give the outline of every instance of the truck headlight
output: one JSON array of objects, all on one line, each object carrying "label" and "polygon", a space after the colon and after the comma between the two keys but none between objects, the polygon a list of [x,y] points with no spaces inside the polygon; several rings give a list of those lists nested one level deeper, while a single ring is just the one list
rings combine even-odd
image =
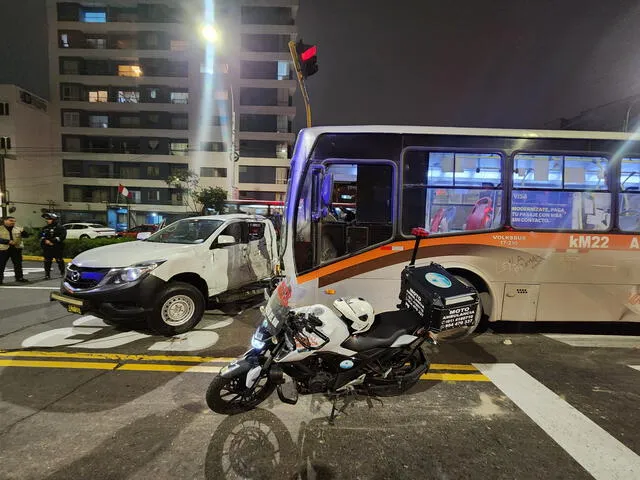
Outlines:
[{"label": "truck headlight", "polygon": [[155,262],[147,262],[119,269],[113,269],[111,272],[113,284],[120,284],[134,282],[144,277],[164,262],[165,261],[157,261]]}]

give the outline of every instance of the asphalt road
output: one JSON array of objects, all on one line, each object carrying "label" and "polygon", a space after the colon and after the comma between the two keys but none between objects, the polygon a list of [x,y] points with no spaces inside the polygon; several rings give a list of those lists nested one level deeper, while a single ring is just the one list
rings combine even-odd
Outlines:
[{"label": "asphalt road", "polygon": [[331,406],[321,395],[303,397],[296,406],[282,405],[274,395],[257,410],[230,418],[208,412],[203,395],[213,375],[229,358],[244,352],[260,313],[248,306],[241,312],[210,311],[195,331],[170,339],[152,335],[138,325],[118,329],[90,316],[73,316],[47,298],[60,280],[41,281],[42,272],[29,272],[30,285],[0,287],[0,479],[166,479],[304,478],[331,479],[463,478],[494,479],[635,479],[640,478],[640,337],[633,327],[624,329],[625,336],[577,334],[574,325],[551,329],[505,328],[466,342],[442,344],[431,349],[432,371],[405,396],[377,400],[351,399],[333,426],[327,422]]}]

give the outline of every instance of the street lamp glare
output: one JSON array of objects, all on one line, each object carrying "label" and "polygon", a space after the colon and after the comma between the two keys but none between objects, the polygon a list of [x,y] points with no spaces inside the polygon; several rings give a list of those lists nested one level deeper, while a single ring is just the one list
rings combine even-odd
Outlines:
[{"label": "street lamp glare", "polygon": [[201,35],[206,41],[211,43],[215,43],[219,41],[219,32],[213,25],[207,24],[201,27]]}]

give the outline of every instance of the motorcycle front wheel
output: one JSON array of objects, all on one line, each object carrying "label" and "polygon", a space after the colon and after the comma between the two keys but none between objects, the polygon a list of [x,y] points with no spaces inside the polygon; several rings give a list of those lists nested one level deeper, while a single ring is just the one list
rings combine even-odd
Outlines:
[{"label": "motorcycle front wheel", "polygon": [[206,393],[206,401],[209,408],[216,413],[227,415],[232,415],[252,410],[269,397],[275,389],[275,384],[269,380],[268,376],[261,376],[252,388],[247,388],[245,384],[246,375],[230,378],[226,378],[218,375],[213,380],[209,386]]}]

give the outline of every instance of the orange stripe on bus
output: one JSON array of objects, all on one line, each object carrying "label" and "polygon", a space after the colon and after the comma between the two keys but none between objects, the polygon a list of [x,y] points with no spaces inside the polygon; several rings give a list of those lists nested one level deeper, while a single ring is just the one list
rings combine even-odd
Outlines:
[{"label": "orange stripe on bus", "polygon": [[[421,249],[441,245],[480,245],[518,249],[550,249],[560,253],[565,253],[570,249],[582,254],[594,250],[598,251],[607,250],[629,250],[640,251],[640,236],[627,234],[587,233],[519,232],[491,232],[487,233],[434,237],[430,237],[421,241]],[[353,266],[362,263],[391,255],[397,255],[412,249],[414,245],[414,240],[391,243],[334,263],[297,277],[297,282],[301,284],[326,276]]]}]

